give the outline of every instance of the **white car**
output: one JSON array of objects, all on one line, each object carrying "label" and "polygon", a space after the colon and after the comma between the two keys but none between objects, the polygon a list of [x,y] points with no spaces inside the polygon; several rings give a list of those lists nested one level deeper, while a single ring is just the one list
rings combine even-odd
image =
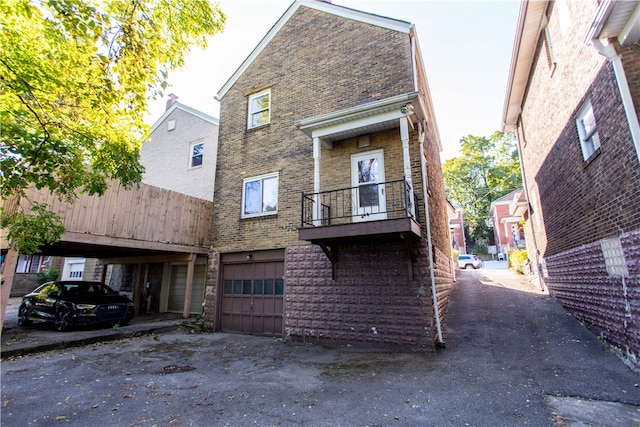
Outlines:
[{"label": "white car", "polygon": [[465,269],[470,266],[475,269],[482,268],[483,264],[482,260],[478,257],[474,255],[464,255],[460,254],[458,260],[458,264],[461,269]]}]

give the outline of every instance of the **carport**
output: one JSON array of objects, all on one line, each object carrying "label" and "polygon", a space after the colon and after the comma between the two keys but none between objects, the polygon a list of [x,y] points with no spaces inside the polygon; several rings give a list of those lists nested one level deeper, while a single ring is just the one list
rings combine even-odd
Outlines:
[{"label": "carport", "polygon": [[[136,264],[134,282],[134,298],[137,314],[145,283],[149,264],[185,265],[183,318],[190,315],[195,268],[198,260],[208,256],[210,245],[212,202],[161,188],[143,184],[128,190],[115,181],[103,197],[81,195],[72,203],[63,202],[46,191],[29,190],[20,203],[19,209],[29,211],[30,201],[48,204],[54,212],[61,217],[66,230],[59,241],[42,249],[41,254],[51,256],[97,258],[103,267],[103,282],[107,264]],[[3,321],[19,254],[9,248],[5,259],[4,282],[2,286],[1,313]]]}]

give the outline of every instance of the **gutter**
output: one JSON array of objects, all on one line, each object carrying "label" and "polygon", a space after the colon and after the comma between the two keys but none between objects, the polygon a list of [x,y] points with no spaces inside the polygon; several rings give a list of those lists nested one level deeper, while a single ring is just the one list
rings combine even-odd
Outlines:
[{"label": "gutter", "polygon": [[590,42],[598,53],[610,60],[613,67],[618,87],[621,97],[633,143],[638,157],[640,163],[640,124],[634,107],[633,100],[620,55],[618,55],[613,45],[610,44],[605,46],[599,38],[593,38]]},{"label": "gutter", "polygon": [[434,313],[436,324],[438,343],[438,347],[443,348],[445,347],[445,343],[443,339],[441,322],[440,317],[436,289],[433,258],[432,241],[432,237],[430,227],[429,200],[428,189],[428,178],[426,172],[426,167],[424,146],[425,134],[421,123],[419,122],[420,137],[419,138],[421,162],[421,169],[423,188],[423,195],[425,202],[425,220],[426,224],[427,240],[429,259],[431,288],[434,307]]}]

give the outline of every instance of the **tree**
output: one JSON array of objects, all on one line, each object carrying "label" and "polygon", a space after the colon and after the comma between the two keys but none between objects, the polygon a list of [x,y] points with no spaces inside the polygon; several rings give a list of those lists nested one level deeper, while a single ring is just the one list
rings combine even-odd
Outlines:
[{"label": "tree", "polygon": [[468,135],[460,140],[461,156],[444,161],[443,172],[446,191],[449,200],[463,208],[465,212],[465,226],[467,230],[467,235],[471,240],[489,242],[493,237],[488,221],[491,202],[522,186],[521,173],[514,133],[495,132],[490,138]]},{"label": "tree", "polygon": [[20,211],[18,201],[25,196],[25,188],[47,189],[61,199],[72,201],[79,192],[103,195],[110,179],[117,179],[126,187],[140,183],[144,170],[139,161],[139,150],[150,129],[143,122],[149,99],[158,97],[166,87],[169,72],[183,65],[185,56],[192,46],[206,47],[207,37],[223,30],[225,17],[217,4],[207,0],[1,0],[0,5],[0,82],[0,195],[3,202],[1,226],[7,230],[15,249],[23,253],[32,253],[44,244],[58,240],[63,231],[60,218],[41,205],[33,206],[29,214]]}]

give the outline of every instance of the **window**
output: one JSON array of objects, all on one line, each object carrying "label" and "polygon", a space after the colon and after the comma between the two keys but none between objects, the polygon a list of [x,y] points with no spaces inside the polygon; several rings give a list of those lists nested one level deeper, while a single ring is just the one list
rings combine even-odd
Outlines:
[{"label": "window", "polygon": [[190,147],[191,154],[190,159],[190,168],[201,167],[203,162],[204,142],[198,142],[196,143],[192,143]]},{"label": "window", "polygon": [[46,257],[38,255],[20,255],[18,259],[16,269],[16,273],[39,273],[46,269],[50,261],[50,257]]},{"label": "window", "polygon": [[614,237],[612,238],[607,238],[600,241],[603,255],[604,256],[606,269],[609,276],[628,276],[629,273],[621,243],[619,237]]},{"label": "window", "polygon": [[554,69],[555,71],[556,62],[551,41],[550,32],[548,26],[544,28],[544,40],[543,42],[547,61],[549,69],[553,73]]},{"label": "window", "polygon": [[276,173],[245,179],[243,182],[243,199],[242,218],[248,218],[257,216],[272,215],[277,213],[278,183],[279,175]]},{"label": "window", "polygon": [[248,119],[248,128],[250,129],[265,125],[270,123],[270,96],[271,92],[270,89],[253,95],[249,96]]},{"label": "window", "polygon": [[591,102],[587,101],[579,111],[576,122],[584,159],[587,160],[600,148],[600,140],[597,131],[596,122]]}]

